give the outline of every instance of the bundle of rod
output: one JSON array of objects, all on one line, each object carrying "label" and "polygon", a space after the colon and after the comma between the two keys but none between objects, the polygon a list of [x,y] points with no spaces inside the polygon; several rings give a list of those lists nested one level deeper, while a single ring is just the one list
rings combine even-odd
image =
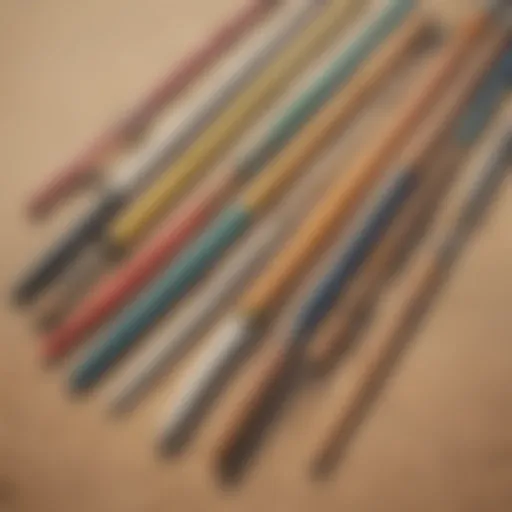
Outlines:
[{"label": "bundle of rod", "polygon": [[[488,97],[478,92],[459,120],[471,123],[471,130],[464,124],[454,123],[475,86],[482,78],[482,64],[489,61],[490,47],[486,47],[469,70],[460,77],[417,133],[402,159],[405,163],[392,174],[390,181],[379,192],[378,199],[369,198],[370,208],[363,208],[361,219],[356,218],[352,227],[342,239],[340,248],[334,251],[334,257],[326,272],[301,306],[292,325],[290,335],[283,340],[276,341],[275,351],[232,419],[219,445],[217,460],[221,474],[227,477],[237,476],[255,446],[248,439],[257,439],[261,432],[255,432],[254,425],[261,424],[260,418],[269,415],[269,405],[281,381],[290,377],[288,369],[305,355],[317,366],[325,366],[340,349],[341,341],[348,343],[350,327],[361,316],[360,311],[368,302],[369,297],[374,295],[379,282],[387,277],[396,258],[421,221],[431,209],[435,198],[439,196],[450,174],[442,167],[431,170],[426,163],[455,124],[455,141],[459,148],[467,148],[486,126],[491,108],[481,110],[481,104],[492,105]],[[325,332],[331,333],[329,350],[326,350]],[[482,88],[492,98],[496,98],[495,90],[486,88]],[[333,334],[334,327],[345,326],[342,337],[337,329]],[[316,341],[311,348],[305,344],[311,339]],[[482,115],[478,118],[471,114],[476,111]],[[320,340],[316,340],[315,334],[319,334]],[[361,280],[354,279],[361,274]]]},{"label": "bundle of rod", "polygon": [[[417,14],[411,14],[412,3],[393,0],[344,48],[327,69],[286,111],[256,145],[231,169],[219,176],[215,175],[187,199],[167,221],[161,232],[115,272],[99,283],[58,328],[48,334],[43,341],[44,350],[48,357],[55,358],[60,357],[126,304],[167,264],[171,262],[202,227],[207,225],[215,213],[219,211],[227,199],[242,185],[263,175],[275,174],[275,170],[267,171],[265,166],[301,129],[309,119],[310,124],[305,133],[296,136],[302,141],[309,137],[316,142],[316,149],[309,150],[310,145],[304,147],[300,155],[305,161],[310,150],[318,151],[325,142],[332,131],[348,120],[388,75],[412,41],[422,29]],[[389,43],[392,51],[385,49],[374,56],[371,55],[377,45],[395,26],[410,18],[402,33]],[[359,66],[370,53],[370,62],[358,71]],[[297,156],[292,163],[299,172],[301,160]],[[336,94],[336,88],[346,80],[347,84]],[[335,93],[335,97],[329,101],[330,96]]]},{"label": "bundle of rod", "polygon": [[232,203],[227,205],[206,231],[192,244],[161,274],[156,282],[143,292],[142,296],[124,311],[99,339],[82,365],[77,368],[72,377],[72,386],[77,389],[84,389],[94,385],[116,360],[127,351],[154,322],[158,320],[187,293],[225,252],[230,247],[276,203],[327,142],[358,112],[369,92],[402,61],[410,45],[421,34],[423,25],[422,18],[415,16],[399,34],[361,72],[318,116],[315,120],[303,129],[292,145],[288,146],[266,169],[242,190]]},{"label": "bundle of rod", "polygon": [[[203,131],[203,116],[207,111],[199,110],[200,124],[197,134],[195,122],[191,124],[192,130],[185,128],[185,135],[179,134],[165,149],[166,156],[173,151],[176,142],[177,157],[163,170],[160,165],[139,168],[121,177],[120,186],[112,189],[93,210],[45,253],[41,259],[21,277],[14,290],[14,298],[19,304],[32,301],[60,276],[63,271],[93,242],[105,259],[123,253],[140,241],[142,237],[195,183],[230,146],[262,111],[262,107],[268,104],[282,93],[295,77],[318,53],[334,41],[340,28],[346,24],[354,11],[358,11],[361,5],[337,0],[327,4],[309,1],[283,33],[278,34],[263,56],[255,55],[239,79],[239,85],[245,86],[226,107],[225,103],[234,96],[219,93],[222,109],[216,106],[213,122],[208,118],[207,129]],[[145,172],[158,172],[158,176],[140,196],[139,183],[145,183]],[[182,135],[188,144],[193,141],[192,145],[182,147]],[[229,83],[224,86],[224,90],[232,87]],[[245,75],[249,75],[253,78],[249,81]],[[192,139],[192,131],[198,136]]]},{"label": "bundle of rod", "polygon": [[[477,13],[463,25],[434,62],[427,70],[427,77],[413,92],[367,152],[358,158],[332,187],[280,253],[261,274],[254,284],[244,293],[235,310],[213,333],[208,348],[187,376],[176,401],[165,418],[159,441],[164,449],[173,450],[181,448],[212,402],[212,388],[218,389],[220,381],[226,382],[234,369],[233,361],[256,339],[260,338],[279,305],[311,263],[313,258],[335,232],[347,222],[361,201],[375,185],[398,154],[418,124],[437,101],[462,64],[473,50],[484,42],[488,53],[475,72],[483,75],[502,50],[507,39],[507,31],[501,24],[495,12],[483,11]],[[95,375],[97,360],[91,365],[79,368],[75,382],[86,381]],[[249,197],[249,204],[257,200],[264,189]]]}]

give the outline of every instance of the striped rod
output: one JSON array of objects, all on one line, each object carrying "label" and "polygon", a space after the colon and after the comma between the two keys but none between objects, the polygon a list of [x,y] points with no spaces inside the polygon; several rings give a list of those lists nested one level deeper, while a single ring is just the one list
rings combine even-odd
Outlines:
[{"label": "striped rod", "polygon": [[[190,289],[201,277],[224,253],[282,195],[331,138],[356,115],[368,95],[402,60],[411,44],[420,33],[424,25],[421,17],[399,34],[377,55],[368,63],[337,97],[324,108],[312,122],[303,128],[295,140],[251,183],[242,190],[237,198],[220,213],[209,229],[181,254],[179,258],[160,275],[158,281],[144,292],[142,297],[121,314],[92,352],[90,360],[78,369],[73,378],[73,386],[79,389],[93,384],[110,365],[117,356],[129,349],[151,324],[156,321]],[[250,203],[248,197],[253,199],[257,194],[259,199]]]},{"label": "striped rod", "polygon": [[148,348],[141,356],[136,358],[111,392],[110,408],[116,412],[124,412],[136,405],[149,389],[152,383],[173,365],[197,341],[199,336],[213,321],[217,315],[228,302],[241,293],[244,284],[259,271],[277,249],[284,236],[298,224],[301,212],[306,205],[311,204],[317,194],[331,176],[331,170],[326,167],[317,172],[305,175],[285,199],[284,204],[263,222],[223,264],[185,306],[177,312],[163,332],[159,331],[155,339],[147,344]]},{"label": "striped rod", "polygon": [[230,108],[224,112],[196,142],[190,149],[186,152],[140,197],[113,220],[108,230],[107,238],[113,247],[125,248],[133,244],[158,220],[166,213],[169,208],[220,153],[228,147],[242,132],[261,110],[267,104],[289,84],[300,70],[338,35],[341,26],[345,25],[355,9],[361,7],[355,3],[342,0],[334,0],[326,7],[320,16],[275,59],[261,76],[232,103]]},{"label": "striped rod", "polygon": [[[329,66],[322,76],[295,101],[247,155],[229,171],[219,176],[213,175],[178,208],[160,232],[112,275],[108,276],[96,286],[61,325],[47,336],[43,342],[49,357],[58,357],[63,354],[116,312],[139,292],[157,273],[164,265],[169,263],[179,252],[214,216],[235,190],[252,179],[264,170],[265,166],[300,130],[328,100],[345,81],[350,81],[352,75],[383,39],[407,17],[411,17],[412,2],[392,0],[342,51]],[[418,14],[408,21],[410,27],[403,27],[404,32],[414,32],[409,28],[418,25]],[[349,83],[348,88],[356,89]]]},{"label": "striped rod", "polygon": [[[462,76],[435,108],[425,128],[421,128],[408,148],[404,164],[394,173],[377,200],[371,198],[367,201],[371,206],[369,213],[365,207],[361,213],[362,219],[356,218],[347,236],[343,237],[340,249],[336,249],[333,261],[329,263],[326,271],[299,308],[287,338],[277,345],[265,368],[251,388],[240,407],[233,415],[219,445],[216,458],[220,472],[225,477],[237,476],[252,447],[247,441],[255,425],[260,424],[261,415],[268,415],[268,405],[283,379],[287,379],[289,367],[294,365],[307,347],[308,356],[311,350],[307,345],[321,324],[320,331],[325,330],[325,318],[338,303],[346,304],[339,298],[350,292],[357,274],[370,272],[370,277],[363,282],[368,286],[366,297],[375,289],[374,266],[382,273],[393,260],[393,255],[398,252],[426,208],[424,196],[432,200],[432,188],[439,188],[440,176],[432,176],[425,167],[425,162],[442,141],[448,131],[455,129],[455,137],[459,145],[468,147],[484,129],[489,119],[488,110],[492,110],[500,95],[487,87],[488,79],[482,79],[482,62],[489,61],[490,48],[484,48],[481,57]],[[348,328],[348,320],[360,317],[357,314],[364,303],[353,305],[349,312],[342,310],[327,319],[327,324],[340,323],[340,317],[346,321],[343,325]],[[478,129],[468,130],[461,121],[478,125]],[[502,64],[501,60],[490,70],[491,75]],[[487,96],[481,94],[482,90],[496,98],[491,102]],[[463,105],[471,99],[470,106],[464,110]],[[357,291],[352,293],[360,294],[361,286],[358,282]],[[482,109],[482,104],[487,105],[488,109]],[[471,115],[479,111],[480,116]],[[473,93],[479,84],[477,92]]]},{"label": "striped rod", "polygon": [[34,299],[60,276],[83,252],[90,245],[99,243],[98,252],[106,258],[113,252],[102,246],[108,223],[142,191],[152,179],[165,170],[165,165],[173,162],[192,146],[197,137],[203,133],[209,125],[222,115],[224,111],[229,111],[230,105],[237,96],[244,97],[244,91],[250,91],[254,80],[263,79],[266,75],[265,70],[306,27],[324,7],[323,3],[309,0],[263,48],[258,48],[242,67],[195,109],[177,131],[173,130],[144,152],[142,159],[137,159],[121,170],[102,197],[86,215],[82,217],[40,257],[34,266],[29,268],[15,287],[15,298],[18,303],[25,303]]},{"label": "striped rod", "polygon": [[[398,153],[407,139],[450,82],[459,66],[487,32],[495,51],[502,47],[505,31],[497,24],[492,22],[494,17],[488,10],[474,14],[457,32],[432,65],[428,67],[426,77],[407,99],[370,149],[357,159],[333,186],[310,214],[297,232],[242,297],[234,313],[229,315],[213,334],[207,351],[185,378],[175,406],[166,414],[160,436],[160,442],[163,446],[176,448],[180,446],[187,431],[201,420],[206,407],[212,400],[212,389],[217,389],[220,381],[225,382],[237,359],[238,354],[259,337],[292,284],[306,271],[307,266],[332,234],[347,222],[360,201],[380,178],[382,174]],[[260,197],[256,193],[251,199]]]}]

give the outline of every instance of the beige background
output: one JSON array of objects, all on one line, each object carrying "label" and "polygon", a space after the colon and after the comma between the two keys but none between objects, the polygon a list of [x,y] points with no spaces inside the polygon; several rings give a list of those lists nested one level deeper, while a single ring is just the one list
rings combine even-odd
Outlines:
[{"label": "beige background", "polygon": [[[117,423],[106,416],[101,397],[75,403],[62,391],[66,370],[50,372],[40,367],[31,322],[10,308],[6,297],[14,275],[85,205],[86,199],[66,208],[49,223],[29,226],[21,207],[28,194],[47,172],[78,148],[141,93],[170,62],[236,5],[236,0],[91,0],[82,3],[57,0],[3,0],[0,4],[0,132],[2,263],[0,274],[4,300],[0,315],[0,510],[8,512],[223,510],[326,510],[375,511],[380,510],[502,512],[512,509],[512,349],[510,344],[512,291],[512,191],[508,184],[481,233],[473,240],[456,272],[356,439],[343,463],[327,482],[312,483],[305,472],[316,440],[338,403],[331,385],[305,393],[274,430],[246,481],[234,493],[220,489],[212,475],[210,459],[212,445],[248,380],[241,377],[203,430],[190,453],[180,461],[160,461],[152,449],[153,430],[166,393],[154,393],[133,416]],[[424,7],[451,24],[469,10],[471,0],[424,1]],[[398,90],[389,90],[378,111],[399,99]]]}]

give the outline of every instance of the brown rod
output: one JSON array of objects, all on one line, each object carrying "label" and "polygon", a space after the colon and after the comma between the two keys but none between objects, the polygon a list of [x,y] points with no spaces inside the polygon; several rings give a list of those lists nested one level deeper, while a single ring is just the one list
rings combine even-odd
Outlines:
[{"label": "brown rod", "polygon": [[325,436],[322,437],[313,459],[312,470],[317,474],[330,470],[338,458],[344,440],[351,434],[362,412],[382,378],[389,363],[393,363],[400,348],[418,325],[461,253],[466,243],[482,220],[507,173],[512,153],[512,132],[509,124],[500,139],[476,174],[477,175],[466,197],[462,200],[455,220],[443,234],[432,249],[423,254],[413,263],[405,295],[392,320],[371,344],[364,366],[349,394],[330,422]]}]

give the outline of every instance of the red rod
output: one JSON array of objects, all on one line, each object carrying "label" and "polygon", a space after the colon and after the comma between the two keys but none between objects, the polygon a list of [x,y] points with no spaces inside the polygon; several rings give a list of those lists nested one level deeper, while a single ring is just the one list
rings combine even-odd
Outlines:
[{"label": "red rod", "polygon": [[91,333],[106,320],[114,314],[150,280],[155,276],[160,269],[177,255],[183,247],[211,218],[233,190],[233,184],[230,173],[225,173],[210,180],[178,208],[161,232],[157,233],[142,250],[137,252],[122,265],[98,284],[61,325],[47,335],[43,340],[42,348],[45,359],[54,360],[66,355],[72,348],[78,345]]}]

